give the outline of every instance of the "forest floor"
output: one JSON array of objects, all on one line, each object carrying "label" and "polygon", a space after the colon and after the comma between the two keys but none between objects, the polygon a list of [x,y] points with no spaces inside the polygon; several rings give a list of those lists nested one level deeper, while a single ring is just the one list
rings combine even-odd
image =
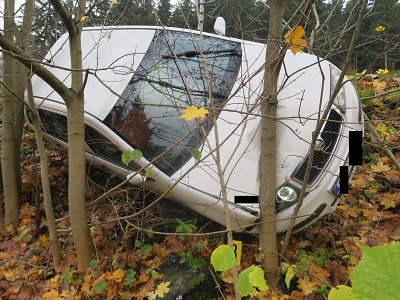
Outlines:
[{"label": "forest floor", "polygon": [[[225,240],[225,233],[206,235],[200,234],[224,230],[221,226],[169,201],[161,201],[143,214],[125,221],[118,218],[133,214],[150,203],[155,197],[139,188],[127,186],[114,191],[101,200],[95,201],[102,194],[117,184],[119,180],[93,167],[88,167],[87,194],[87,205],[91,221],[100,225],[92,226],[92,234],[96,248],[97,258],[83,274],[74,269],[75,255],[69,228],[67,202],[67,168],[65,151],[50,147],[50,178],[53,200],[63,257],[63,263],[57,270],[53,266],[50,251],[41,193],[39,157],[35,149],[33,134],[28,129],[23,142],[23,195],[20,215],[21,223],[18,228],[6,226],[0,234],[0,299],[155,299],[168,298],[169,283],[164,280],[160,268],[163,262],[173,257],[179,257],[181,261],[209,261],[212,251]],[[400,173],[382,149],[382,144],[372,138],[370,133],[365,131],[364,164],[357,168],[351,181],[349,194],[342,197],[335,213],[319,220],[310,227],[292,236],[285,258],[286,266],[294,266],[295,274],[288,285],[284,282],[284,273],[278,285],[250,299],[326,299],[330,289],[340,284],[351,285],[349,278],[353,268],[358,264],[362,255],[360,245],[372,247],[400,240]],[[399,116],[400,112],[400,92],[395,92],[384,97],[362,100],[364,109],[382,140],[390,146],[396,158],[400,160]],[[393,75],[364,76],[357,84],[360,95],[366,97],[397,89],[400,85],[400,79]],[[234,237],[244,243],[240,269],[258,263],[258,237],[250,234],[239,234]],[[226,276],[221,282],[219,290],[226,299],[233,299],[233,286]],[[198,234],[181,237],[173,233],[191,231]],[[113,222],[104,222],[113,218]]]}]

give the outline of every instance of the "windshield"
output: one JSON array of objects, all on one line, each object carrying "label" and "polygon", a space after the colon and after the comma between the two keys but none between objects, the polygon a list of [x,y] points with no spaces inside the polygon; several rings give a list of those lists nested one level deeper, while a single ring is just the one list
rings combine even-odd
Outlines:
[{"label": "windshield", "polygon": [[198,120],[186,121],[180,118],[184,108],[194,105],[198,107],[218,107],[230,94],[241,64],[241,43],[205,36],[201,37],[192,33],[158,30],[138,69],[114,107],[104,121],[106,125],[116,132],[134,148],[141,150],[145,158],[150,161],[162,154],[162,158],[154,162],[155,166],[168,175],[172,175],[178,170],[191,158],[193,149],[200,147],[203,143],[206,135],[212,129],[212,121],[205,121],[200,128]]}]

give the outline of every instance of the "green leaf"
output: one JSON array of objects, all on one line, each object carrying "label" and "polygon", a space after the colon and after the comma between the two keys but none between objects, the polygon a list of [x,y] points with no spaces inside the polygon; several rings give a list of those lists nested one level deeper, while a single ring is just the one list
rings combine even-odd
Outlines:
[{"label": "green leaf", "polygon": [[164,186],[163,189],[163,193],[165,193],[165,196],[168,197],[172,197],[173,193],[173,190],[170,185],[169,186],[168,184]]},{"label": "green leaf", "polygon": [[117,263],[119,256],[119,254],[117,253],[115,253],[112,258],[112,265],[115,265]]},{"label": "green leaf", "polygon": [[94,287],[93,287],[96,294],[103,294],[106,288],[107,284],[107,282],[99,282],[95,284]]},{"label": "green leaf", "polygon": [[132,150],[125,150],[122,155],[122,162],[127,165],[129,165],[130,162],[141,159],[143,156],[142,152],[140,150],[136,149]]},{"label": "green leaf", "polygon": [[352,293],[352,288],[344,285],[338,285],[335,289],[335,287],[331,289],[328,295],[328,300],[355,300],[355,299]]},{"label": "green leaf", "polygon": [[193,148],[192,154],[193,158],[198,161],[200,160],[202,155],[200,150],[196,148],[194,150]]},{"label": "green leaf", "polygon": [[151,252],[152,248],[152,245],[148,244],[146,244],[146,246],[145,244],[141,250],[142,255],[143,254],[147,254]]},{"label": "green leaf", "polygon": [[232,248],[225,244],[223,244],[219,246],[212,252],[211,259],[211,263],[214,267],[216,271],[226,271],[230,269],[234,266],[235,260],[235,256],[234,252]]},{"label": "green leaf", "polygon": [[141,241],[137,239],[136,239],[134,243],[135,248],[140,248],[141,246]]},{"label": "green leaf", "polygon": [[152,178],[154,175],[152,170],[150,169],[146,169],[145,174],[146,177]]},{"label": "green leaf", "polygon": [[256,266],[252,265],[241,272],[238,279],[238,290],[242,297],[243,296],[244,297],[249,295],[251,294],[253,290],[253,286],[250,281],[249,277],[251,272],[252,272],[255,267]]},{"label": "green leaf", "polygon": [[289,289],[290,285],[290,282],[291,280],[294,276],[295,275],[294,268],[293,266],[289,266],[286,273],[285,278],[285,282],[288,289]]},{"label": "green leaf", "polygon": [[264,275],[264,271],[260,268],[261,267],[255,266],[249,275],[249,280],[252,285],[262,291],[267,291],[268,289]]},{"label": "green leaf", "polygon": [[124,275],[125,281],[124,285],[127,286],[132,287],[135,282],[136,282],[136,277],[135,279],[136,272],[132,269],[128,269],[124,271]]},{"label": "green leaf", "polygon": [[98,264],[97,260],[95,259],[93,259],[89,264],[89,268],[93,271],[97,268]]},{"label": "green leaf", "polygon": [[71,283],[71,279],[73,278],[74,270],[74,268],[71,268],[69,269],[63,274],[61,278],[64,284],[66,284],[66,285]]},{"label": "green leaf", "polygon": [[400,243],[394,243],[392,244],[382,245],[371,248],[362,246],[361,247],[363,254],[361,261],[354,269],[352,274],[350,277],[353,287],[352,289],[354,297],[358,300],[377,299],[398,299],[400,292],[400,285],[398,284],[400,281]]}]

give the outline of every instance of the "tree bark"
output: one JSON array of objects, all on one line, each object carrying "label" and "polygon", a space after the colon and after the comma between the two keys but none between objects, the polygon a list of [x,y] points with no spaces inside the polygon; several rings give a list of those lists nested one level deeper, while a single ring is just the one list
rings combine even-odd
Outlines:
[{"label": "tree bark", "polygon": [[[2,116],[2,173],[7,176],[3,176],[3,181],[5,209],[4,224],[12,224],[16,226],[19,222],[19,207],[18,178],[21,176],[16,168],[16,152],[15,133],[16,135],[15,103],[19,101],[15,93],[17,86],[16,65],[14,60],[8,53],[4,53],[3,80],[5,88],[3,88],[4,98]],[[4,29],[4,36],[12,42],[14,39],[14,0],[5,0],[5,6]],[[17,153],[19,154],[19,148]]]},{"label": "tree bark", "polygon": [[60,264],[61,260],[61,253],[59,244],[55,219],[52,202],[50,185],[49,181],[48,166],[48,158],[46,149],[43,141],[41,125],[37,110],[34,103],[33,93],[31,80],[29,77],[27,86],[27,90],[29,106],[32,112],[31,117],[34,128],[35,135],[37,146],[39,153],[41,165],[41,178],[43,191],[44,203],[47,224],[49,232],[50,249],[52,253],[53,261],[54,266],[56,267]]},{"label": "tree bark", "polygon": [[266,61],[266,67],[264,75],[264,89],[261,96],[261,112],[263,116],[261,122],[261,158],[260,191],[260,222],[259,231],[260,245],[264,255],[262,264],[266,275],[267,282],[274,285],[277,283],[279,267],[277,246],[276,229],[275,197],[276,185],[276,122],[275,118],[277,109],[277,86],[280,69],[284,53],[281,50],[281,44],[283,16],[286,0],[271,0],[270,5],[269,32],[267,40]]},{"label": "tree bark", "polygon": [[[95,257],[95,248],[91,236],[85,202],[86,168],[85,151],[84,126],[84,99],[83,82],[82,57],[81,32],[83,28],[83,22],[79,21],[76,26],[68,25],[71,64],[71,68],[76,71],[71,71],[71,89],[74,93],[74,96],[66,101],[67,109],[68,142],[69,172],[69,179],[68,196],[71,227],[77,254],[77,264],[78,270],[84,270]],[[77,9],[76,20],[81,20],[82,15],[84,17],[86,1],[80,0]],[[63,14],[59,15],[63,18]]]}]

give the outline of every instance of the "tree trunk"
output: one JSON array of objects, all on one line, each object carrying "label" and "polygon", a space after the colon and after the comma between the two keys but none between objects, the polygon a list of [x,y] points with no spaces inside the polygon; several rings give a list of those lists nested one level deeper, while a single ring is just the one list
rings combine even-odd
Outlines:
[{"label": "tree trunk", "polygon": [[273,285],[277,283],[279,267],[277,246],[276,229],[275,197],[276,185],[276,122],[275,118],[277,109],[277,82],[284,53],[280,49],[280,44],[282,33],[283,16],[286,0],[271,0],[270,5],[269,32],[267,41],[266,60],[266,67],[264,75],[264,88],[261,99],[261,112],[263,116],[261,123],[261,163],[260,186],[260,206],[261,210],[260,219],[261,223],[259,227],[260,247],[264,250],[263,267],[266,274],[267,281]]},{"label": "tree trunk", "polygon": [[60,264],[61,260],[61,253],[59,244],[55,219],[52,202],[50,185],[49,181],[48,166],[48,158],[46,149],[43,141],[41,125],[37,109],[34,103],[33,93],[31,80],[29,77],[27,87],[28,100],[29,106],[32,111],[31,119],[34,126],[35,137],[40,158],[41,166],[41,178],[43,191],[44,203],[47,224],[49,232],[50,249],[52,253],[53,261],[54,266],[56,267]]},{"label": "tree trunk", "polygon": [[[71,227],[77,254],[77,264],[78,270],[84,270],[95,257],[95,248],[90,233],[90,229],[86,210],[85,199],[86,170],[84,128],[84,99],[83,82],[82,59],[81,34],[84,23],[80,21],[75,27],[71,26],[69,28],[71,67],[74,71],[71,72],[71,89],[74,93],[74,96],[66,101],[67,109],[68,136],[69,178],[68,197]],[[85,1],[81,0],[78,3],[79,8],[77,10],[76,20],[80,20],[85,12]]]},{"label": "tree trunk", "polygon": [[[5,209],[4,223],[17,225],[19,221],[19,206],[18,179],[20,175],[16,167],[17,162],[15,160],[20,150],[16,151],[16,145],[15,141],[16,135],[15,105],[18,100],[16,94],[16,67],[14,59],[8,53],[4,53],[3,80],[3,88],[4,96],[2,116],[2,173],[7,176],[3,176],[3,181]],[[5,6],[4,29],[4,36],[12,42],[14,39],[13,31],[15,26],[14,19],[14,0],[5,0]]]}]

